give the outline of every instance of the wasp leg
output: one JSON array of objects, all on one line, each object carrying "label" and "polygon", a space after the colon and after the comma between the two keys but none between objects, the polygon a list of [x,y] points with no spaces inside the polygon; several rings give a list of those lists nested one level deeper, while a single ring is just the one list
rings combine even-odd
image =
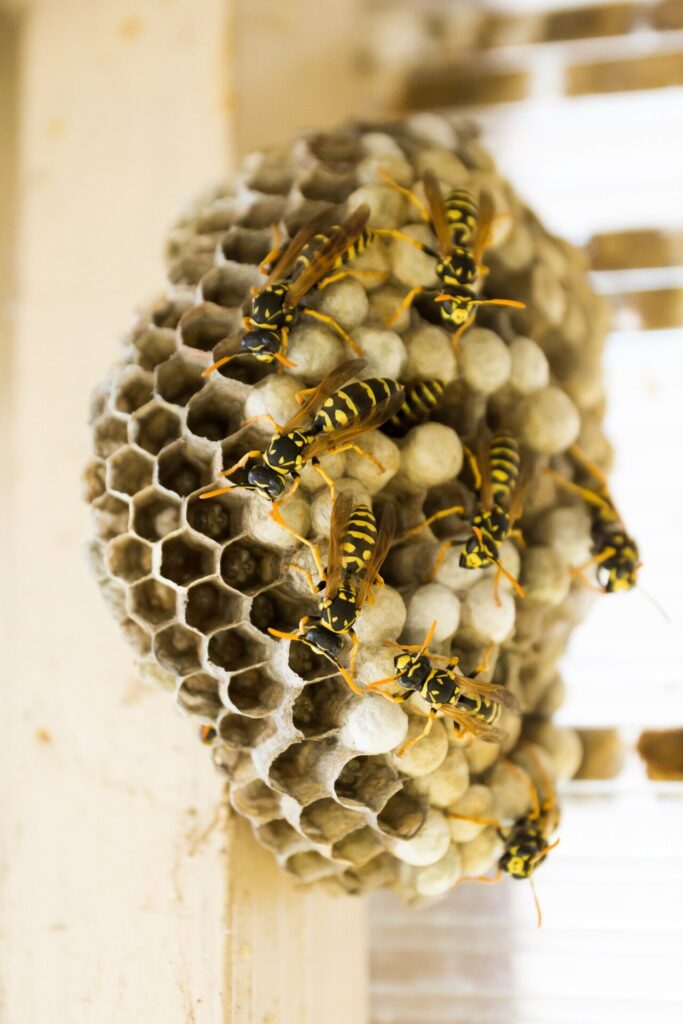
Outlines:
[{"label": "wasp leg", "polygon": [[359,279],[370,277],[381,277],[386,278],[390,275],[385,271],[377,270],[351,270],[345,269],[323,278],[318,284],[316,289],[321,290],[326,288],[330,285],[348,277]]},{"label": "wasp leg", "polygon": [[313,460],[313,464],[315,469],[327,485],[330,491],[331,505],[333,508],[336,495],[336,489],[334,481],[323,468],[317,460]]},{"label": "wasp leg", "polygon": [[468,882],[482,884],[499,884],[502,878],[502,870],[499,868],[494,876],[466,876],[459,879],[455,884],[454,888],[464,883]]},{"label": "wasp leg", "polygon": [[263,420],[269,420],[276,433],[281,434],[283,429],[282,425],[277,422],[269,413],[263,413],[252,417],[250,417],[242,422],[241,429],[243,429]]},{"label": "wasp leg", "polygon": [[282,239],[282,232],[277,224],[271,224],[271,231],[273,236],[272,247],[260,263],[258,268],[260,273],[264,276],[268,274],[270,268],[269,266],[276,257],[280,254]]},{"label": "wasp leg", "polygon": [[598,494],[588,488],[583,487],[570,480],[551,468],[544,471],[560,486],[569,491],[578,495],[590,505],[603,509],[611,509],[610,503]]},{"label": "wasp leg", "polygon": [[357,355],[362,356],[363,351],[345,330],[338,323],[334,318],[305,306],[301,311],[302,314],[309,316],[329,326],[335,330],[342,339]]},{"label": "wasp leg", "polygon": [[528,789],[531,803],[531,810],[529,814],[529,820],[534,821],[540,817],[541,811],[537,790],[529,777],[520,767],[510,760],[506,759],[505,763],[523,782]]},{"label": "wasp leg", "polygon": [[431,569],[427,577],[428,582],[429,581],[433,580],[436,576],[451,547],[457,542],[453,540],[448,540],[443,542],[438,552]]},{"label": "wasp leg", "polygon": [[606,475],[602,469],[586,455],[578,445],[575,444],[570,447],[569,452],[595,479],[601,485],[608,491],[608,481]]},{"label": "wasp leg", "polygon": [[473,478],[474,489],[478,492],[481,492],[482,482],[482,477],[477,458],[472,450],[464,444],[463,447]]},{"label": "wasp leg", "polygon": [[451,515],[460,514],[464,513],[464,507],[460,505],[456,506],[450,506],[439,511],[426,518],[425,520],[416,526],[404,532],[401,536],[400,540],[402,541],[428,527],[433,523],[443,518],[449,517]]},{"label": "wasp leg", "polygon": [[[252,450],[244,454],[240,460],[228,469],[221,471],[218,475],[222,477],[229,476],[238,469],[245,465],[249,459],[264,454],[259,450]],[[217,496],[232,489],[232,486],[225,486],[227,487],[218,488],[200,495],[200,499],[205,499]]]},{"label": "wasp leg", "polygon": [[437,708],[431,708],[428,715],[425,726],[422,732],[399,748],[396,752],[397,757],[402,756],[417,743],[428,736],[431,731],[438,712]]},{"label": "wasp leg", "polygon": [[475,315],[471,314],[467,319],[451,336],[451,341],[454,352],[458,352],[462,335],[471,327],[475,319]]},{"label": "wasp leg", "polygon": [[472,672],[470,673],[469,678],[474,679],[479,675],[488,669],[490,660],[491,653],[496,644],[492,641],[490,641],[485,649],[482,659]]},{"label": "wasp leg", "polygon": [[385,469],[384,465],[372,455],[363,449],[355,442],[345,442],[343,445],[329,449],[327,454],[337,454],[345,451],[352,450],[361,457],[365,458],[373,464],[379,473],[383,473]]},{"label": "wasp leg", "polygon": [[[378,690],[380,686],[390,682],[394,682],[400,678],[400,673],[391,676],[382,678],[366,685],[364,690],[369,691]],[[403,695],[403,699],[407,699],[411,692],[408,692],[407,696]],[[390,695],[382,694],[387,697]]]},{"label": "wasp leg", "polygon": [[359,641],[357,636],[353,629],[351,629],[348,634],[352,643],[352,650],[349,661],[349,671],[353,678],[355,675],[355,669],[359,646]]},{"label": "wasp leg", "polygon": [[401,302],[394,311],[389,318],[385,321],[384,326],[387,328],[391,327],[398,319],[404,311],[410,308],[415,298],[425,290],[423,287],[414,287],[404,297]]},{"label": "wasp leg", "polygon": [[419,211],[423,219],[426,223],[430,223],[431,218],[427,209],[418,196],[414,194],[412,190],[399,185],[384,169],[380,167],[378,172],[381,179],[388,185],[393,188],[416,207]]},{"label": "wasp leg", "polygon": [[315,596],[319,596],[319,589],[314,582],[312,574],[302,566],[295,563],[291,563],[288,568],[291,570],[296,571],[305,576],[312,594]]},{"label": "wasp leg", "polygon": [[[319,551],[316,544],[295,531],[286,521],[283,516],[281,510],[281,502],[275,502],[270,513],[271,518],[280,526],[286,530],[301,543],[307,546],[311,552],[321,579],[325,577],[324,568],[322,564]],[[294,486],[287,496],[286,500],[290,499]]]}]

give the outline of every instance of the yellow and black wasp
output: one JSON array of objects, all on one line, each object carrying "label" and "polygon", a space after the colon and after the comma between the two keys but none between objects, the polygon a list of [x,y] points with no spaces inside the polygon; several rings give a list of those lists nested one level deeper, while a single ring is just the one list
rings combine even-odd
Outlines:
[{"label": "yellow and black wasp", "polygon": [[[518,704],[513,694],[500,685],[478,682],[476,677],[487,668],[488,654],[468,677],[455,671],[460,659],[456,656],[438,656],[430,653],[429,648],[437,623],[433,622],[422,644],[412,645],[390,644],[401,649],[394,659],[395,674],[369,684],[365,690],[377,690],[388,682],[397,681],[406,689],[404,693],[392,695],[380,690],[382,696],[395,703],[403,703],[416,692],[431,706],[423,732],[406,743],[397,751],[398,757],[428,735],[438,714],[442,714],[451,719],[457,728],[489,742],[502,742],[507,734],[497,725],[504,707],[519,711]],[[443,662],[445,667],[435,668],[432,662]]]},{"label": "yellow and black wasp", "polygon": [[[497,431],[486,444],[486,437],[480,438],[478,456],[466,449],[477,498],[470,520],[471,533],[466,539],[459,561],[460,567],[468,569],[480,569],[493,564],[498,567],[498,574],[505,576],[520,596],[524,598],[524,591],[518,582],[507,571],[500,562],[500,547],[505,540],[520,533],[514,527],[523,510],[523,499],[530,483],[529,474],[522,475],[519,445],[513,435],[506,431]],[[440,510],[403,535],[403,540],[440,519],[465,513],[464,506],[458,505]],[[452,538],[442,543],[432,570],[434,576],[451,546],[466,538]]]},{"label": "yellow and black wasp", "polygon": [[427,420],[432,411],[439,403],[443,395],[445,387],[442,381],[435,379],[429,379],[411,383],[405,385],[405,399],[393,417],[385,423],[381,429],[387,435],[393,437],[403,437],[413,427]]},{"label": "yellow and black wasp", "polygon": [[[368,506],[361,505],[352,510],[349,495],[339,494],[334,501],[330,523],[328,563],[327,569],[321,572],[320,581],[316,587],[310,574],[296,565],[308,578],[312,592],[319,596],[319,615],[316,620],[306,616],[301,619],[296,633],[287,633],[272,628],[268,631],[276,637],[303,642],[333,662],[354,692],[361,693],[353,678],[358,645],[358,640],[353,627],[371,592],[372,585],[378,581],[378,574],[394,538],[396,521],[393,506],[386,505],[378,528],[374,514]],[[353,648],[348,670],[340,664],[339,659],[345,637],[350,638]]]},{"label": "yellow and black wasp", "polygon": [[446,811],[446,816],[494,827],[505,845],[494,877],[464,878],[459,882],[472,881],[494,884],[499,882],[504,874],[516,879],[528,879],[531,883],[539,928],[542,922],[541,911],[532,876],[548,855],[559,844],[559,839],[551,843],[551,838],[559,825],[560,815],[555,789],[537,754],[536,749],[532,743],[524,742],[517,747],[531,766],[534,777],[540,781],[540,785],[534,785],[527,774],[511,761],[506,762],[509,768],[518,773],[521,779],[529,788],[531,808],[527,814],[517,819],[513,824],[506,826],[493,819],[473,817]]},{"label": "yellow and black wasp", "polygon": [[[431,227],[437,237],[437,249],[414,241],[416,246],[436,260],[436,271],[442,290],[433,300],[439,304],[441,320],[454,331],[453,337],[454,345],[471,324],[480,306],[491,305],[525,308],[524,303],[515,300],[480,298],[475,287],[485,269],[482,263],[484,252],[489,242],[494,216],[494,210],[490,194],[482,191],[478,205],[471,193],[464,189],[452,189],[444,199],[438,179],[431,171],[424,171],[423,180],[427,208],[413,192],[398,185],[384,174],[384,178],[418,208],[423,218]],[[410,290],[387,323],[391,325],[425,288],[417,287]]]},{"label": "yellow and black wasp", "polygon": [[[352,449],[375,464],[383,472],[383,467],[353,440],[364,432],[380,426],[393,415],[404,399],[403,387],[391,378],[372,378],[346,383],[367,365],[365,359],[354,359],[345,362],[325,377],[318,386],[301,392],[302,404],[296,414],[283,426],[275,425],[278,430],[264,450],[250,450],[235,464],[219,475],[228,476],[243,468],[245,479],[237,484],[214,489],[201,495],[202,500],[212,498],[237,486],[257,491],[273,502],[272,518],[314,551],[316,545],[292,531],[282,516],[279,506],[293,495],[299,484],[299,475],[305,463],[312,462],[334,494],[334,484],[318,463],[319,456]],[[283,497],[289,479],[295,480],[287,495]],[[318,569],[323,572],[317,556]]]},{"label": "yellow and black wasp", "polygon": [[217,736],[217,732],[214,726],[205,724],[199,728],[199,738],[202,743],[206,745],[212,745]]},{"label": "yellow and black wasp", "polygon": [[584,476],[594,479],[596,487],[588,487],[588,482],[580,484],[573,482],[554,470],[547,470],[548,474],[562,487],[580,496],[588,506],[591,516],[591,528],[593,555],[589,561],[572,569],[572,575],[582,578],[585,571],[596,566],[601,590],[606,593],[629,590],[637,586],[637,574],[641,564],[638,547],[635,541],[627,532],[612,499],[605,474],[574,444],[568,451]]}]

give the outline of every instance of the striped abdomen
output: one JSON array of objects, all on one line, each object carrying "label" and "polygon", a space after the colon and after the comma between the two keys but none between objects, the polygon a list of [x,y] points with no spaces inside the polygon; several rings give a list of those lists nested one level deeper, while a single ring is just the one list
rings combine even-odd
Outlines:
[{"label": "striped abdomen", "polygon": [[402,437],[414,426],[426,420],[443,395],[445,385],[439,380],[418,381],[405,387],[405,398],[395,415],[388,420],[381,429],[390,436]]},{"label": "striped abdomen", "polygon": [[366,380],[351,383],[335,392],[320,406],[312,427],[312,433],[327,432],[341,428],[364,416],[377,405],[385,405],[401,391],[401,386],[395,380],[387,378],[370,378]]},{"label": "striped abdomen", "polygon": [[469,248],[473,246],[477,228],[478,209],[477,204],[473,196],[468,190],[455,188],[445,198],[446,213],[454,245]]},{"label": "striped abdomen", "polygon": [[371,557],[377,537],[377,525],[375,517],[371,509],[365,505],[359,505],[353,511],[350,517],[342,546],[342,556],[341,561],[343,572],[350,575],[359,573],[364,569]]},{"label": "striped abdomen", "polygon": [[431,704],[446,704],[450,705],[462,713],[490,725],[494,725],[500,717],[502,712],[502,706],[497,702],[476,694],[464,693],[451,673],[444,669],[433,669],[422,688],[421,694],[425,700]]},{"label": "striped abdomen", "polygon": [[[341,268],[361,255],[365,250],[372,240],[372,230],[365,228],[330,265],[328,273]],[[314,236],[304,248],[295,262],[291,275],[292,279],[298,276],[311,262],[323,246],[328,242],[331,235],[339,225],[335,225],[330,230],[329,234],[320,233]]]},{"label": "striped abdomen", "polygon": [[489,454],[490,474],[493,500],[495,504],[507,507],[517,484],[520,468],[520,457],[518,444],[514,437],[506,432],[499,432],[493,436],[490,443]]}]

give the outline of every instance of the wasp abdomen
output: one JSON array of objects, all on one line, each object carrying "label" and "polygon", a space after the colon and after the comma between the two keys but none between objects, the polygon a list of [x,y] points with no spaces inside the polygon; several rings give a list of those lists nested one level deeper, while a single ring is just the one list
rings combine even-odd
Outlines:
[{"label": "wasp abdomen", "polygon": [[352,383],[338,390],[323,403],[318,411],[313,426],[313,430],[326,432],[347,426],[376,406],[386,404],[401,390],[401,386],[395,380],[387,378],[369,378],[369,379]]},{"label": "wasp abdomen", "polygon": [[444,385],[441,380],[431,379],[415,382],[405,387],[405,398],[395,415],[385,423],[382,429],[388,436],[399,437],[404,436],[412,427],[425,421],[439,402],[444,392]]},{"label": "wasp abdomen", "polygon": [[509,505],[511,497],[519,479],[520,465],[519,447],[514,437],[506,432],[498,432],[491,440],[489,457],[491,482],[493,499],[495,503],[504,506]]},{"label": "wasp abdomen", "polygon": [[350,517],[342,547],[342,568],[344,573],[349,575],[361,572],[367,565],[372,555],[377,536],[377,523],[373,511],[366,505],[360,505],[355,508]]}]

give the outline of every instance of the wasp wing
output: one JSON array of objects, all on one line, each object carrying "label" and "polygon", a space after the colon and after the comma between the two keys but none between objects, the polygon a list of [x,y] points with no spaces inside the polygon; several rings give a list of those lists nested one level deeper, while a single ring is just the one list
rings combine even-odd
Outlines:
[{"label": "wasp wing", "polygon": [[[389,400],[371,406],[366,412],[354,418],[348,423],[333,430],[319,433],[306,450],[306,458],[311,459],[317,457],[329,451],[338,449],[365,432],[379,427],[385,422],[392,417],[404,401],[405,393],[403,387],[399,389]],[[362,359],[350,362],[363,362]]]},{"label": "wasp wing", "polygon": [[392,545],[396,532],[396,513],[393,505],[387,505],[384,509],[372,553],[364,572],[358,592],[356,604],[358,611],[362,609],[370,593],[372,585],[375,581],[381,567]]},{"label": "wasp wing", "polygon": [[336,592],[340,584],[342,573],[342,564],[343,544],[347,531],[352,508],[352,501],[350,495],[345,493],[340,493],[336,497],[332,510],[330,524],[328,558],[324,596],[329,597]]},{"label": "wasp wing", "polygon": [[481,267],[484,254],[486,249],[490,243],[495,215],[495,208],[491,194],[485,190],[480,193],[478,204],[477,227],[472,247],[474,260],[477,267]]},{"label": "wasp wing", "polygon": [[478,487],[481,503],[485,510],[490,510],[493,504],[492,491],[492,484],[490,460],[490,445],[491,437],[487,430],[481,434],[477,441],[477,450],[474,458],[479,476]]},{"label": "wasp wing", "polygon": [[437,705],[439,711],[456,723],[463,729],[471,733],[477,738],[490,742],[502,743],[507,737],[505,730],[482,721],[474,716],[458,711],[452,705]]},{"label": "wasp wing", "polygon": [[423,175],[423,184],[427,201],[429,207],[432,225],[438,241],[439,254],[446,258],[453,250],[453,237],[448,220],[445,202],[438,179],[432,171],[425,171]]},{"label": "wasp wing", "polygon": [[284,247],[277,256],[273,267],[270,271],[262,287],[266,287],[285,277],[294,265],[297,258],[309,242],[328,225],[334,211],[327,209],[322,211],[306,224],[301,227]]},{"label": "wasp wing", "polygon": [[296,306],[301,300],[327,273],[333,266],[338,257],[342,255],[362,233],[365,228],[370,215],[370,207],[366,204],[362,204],[347,217],[340,225],[333,228],[326,242],[312,254],[309,264],[294,279],[289,287],[287,302],[290,307]]},{"label": "wasp wing", "polygon": [[523,513],[525,500],[532,485],[535,477],[532,465],[527,461],[522,465],[514,492],[511,498],[508,512],[509,516],[510,527],[511,529]]},{"label": "wasp wing", "polygon": [[496,684],[482,682],[453,672],[458,684],[461,688],[474,696],[480,696],[500,704],[505,707],[517,712],[521,711],[516,697],[507,689],[503,686]]},{"label": "wasp wing", "polygon": [[295,429],[311,417],[314,411],[331,395],[352,377],[356,376],[367,366],[367,360],[360,358],[345,361],[323,378],[319,385],[304,392],[307,396],[296,413],[283,427],[281,433],[285,434]]}]

